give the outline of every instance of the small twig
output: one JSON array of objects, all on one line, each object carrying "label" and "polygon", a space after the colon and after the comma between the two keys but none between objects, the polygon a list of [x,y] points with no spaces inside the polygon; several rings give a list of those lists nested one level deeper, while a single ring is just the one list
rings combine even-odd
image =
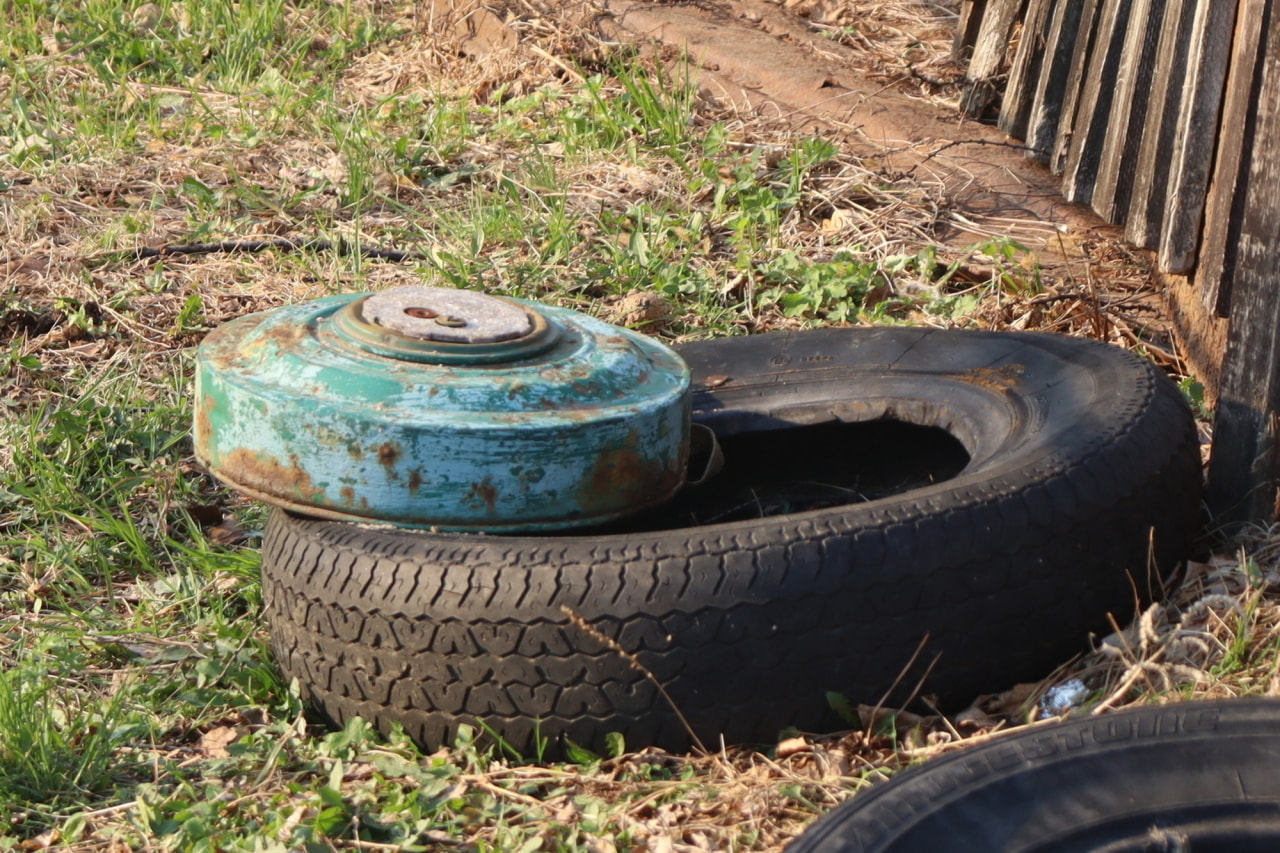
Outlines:
[{"label": "small twig", "polygon": [[536,807],[541,807],[545,805],[543,801],[531,796],[507,789],[492,783],[479,776],[465,775],[458,780],[486,791],[496,796],[526,805]]},{"label": "small twig", "polygon": [[580,72],[565,62],[537,45],[530,45],[529,49],[537,55],[541,56],[551,62],[571,76],[574,80],[580,84],[585,84],[586,80]]},{"label": "small twig", "polygon": [[260,791],[272,775],[278,771],[277,763],[281,754],[289,740],[302,736],[305,731],[306,725],[305,713],[299,713],[294,721],[273,743],[261,768],[256,778],[250,787],[255,791]]},{"label": "small twig", "polygon": [[1113,318],[1113,325],[1119,333],[1123,337],[1136,347],[1142,347],[1165,363],[1165,365],[1181,371],[1185,366],[1176,354],[1161,346],[1143,338],[1133,331],[1129,324],[1117,318]]},{"label": "small twig", "polygon": [[[963,139],[949,142],[942,145],[928,154],[904,174],[909,177],[914,175],[915,171],[928,162],[950,148],[966,145],[985,145],[1027,152],[1035,150],[1031,147],[1023,144],[993,140],[973,139]],[[910,150],[910,148],[898,149],[901,150]]]},{"label": "small twig", "polygon": [[136,800],[79,813],[79,817],[84,818],[93,818],[100,817],[132,809],[137,806]]},{"label": "small twig", "polygon": [[944,714],[931,702],[926,697],[921,697],[921,702],[929,708],[936,715],[940,718],[943,724],[954,737],[958,740],[963,740],[964,736],[959,732],[945,714]]},{"label": "small twig", "polygon": [[711,754],[658,678],[639,661],[635,655],[625,649],[616,641],[592,626],[570,607],[562,605],[560,609],[567,615],[570,621],[585,633],[608,647],[624,658],[630,666],[641,673],[654,684],[659,693],[671,708],[689,735],[697,751],[704,755]]},{"label": "small twig", "polygon": [[[930,634],[926,632],[912,655],[873,709],[870,718],[870,726],[874,732],[876,721],[885,703],[914,666],[919,657],[930,639]],[[940,653],[928,666],[903,705],[909,704],[921,690],[924,682],[940,658]]]},{"label": "small twig", "polygon": [[[353,848],[359,850],[392,851],[401,851],[405,849],[405,845],[401,844],[376,842],[352,838],[354,839],[343,839],[334,841],[335,845],[340,848]],[[438,843],[443,839],[430,839]],[[444,843],[453,843],[451,840]]]}]

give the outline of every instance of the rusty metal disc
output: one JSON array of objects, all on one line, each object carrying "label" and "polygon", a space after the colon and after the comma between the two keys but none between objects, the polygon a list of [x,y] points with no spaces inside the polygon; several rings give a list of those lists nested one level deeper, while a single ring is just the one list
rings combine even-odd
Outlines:
[{"label": "rusty metal disc", "polygon": [[462,531],[527,531],[579,527],[609,520],[661,503],[683,486],[688,452],[690,375],[680,356],[655,340],[572,311],[479,294],[407,286],[372,295],[343,295],[239,318],[207,335],[197,354],[195,435],[196,455],[223,481],[268,502],[320,517]]}]

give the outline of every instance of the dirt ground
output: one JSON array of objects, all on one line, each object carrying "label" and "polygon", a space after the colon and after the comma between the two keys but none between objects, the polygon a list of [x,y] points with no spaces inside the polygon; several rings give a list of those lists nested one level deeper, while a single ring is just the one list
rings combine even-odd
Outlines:
[{"label": "dirt ground", "polygon": [[[702,93],[743,114],[782,120],[798,133],[820,133],[839,142],[842,148],[889,173],[909,176],[935,189],[943,200],[945,224],[930,232],[941,244],[961,248],[987,238],[1010,238],[1030,251],[1023,263],[1036,264],[1051,283],[1045,299],[1079,301],[1072,329],[1128,346],[1136,345],[1180,374],[1189,372],[1178,356],[1162,304],[1153,287],[1149,258],[1125,244],[1119,232],[1085,207],[1062,199],[1057,176],[1026,156],[1022,145],[989,124],[964,116],[957,109],[966,67],[954,57],[953,45],[958,0],[923,2],[860,2],[853,0],[738,0],[731,2],[648,2],[609,0],[593,14],[596,28],[610,37],[663,46],[693,59]],[[992,319],[995,327],[1065,329],[1036,322],[1036,311]]]}]

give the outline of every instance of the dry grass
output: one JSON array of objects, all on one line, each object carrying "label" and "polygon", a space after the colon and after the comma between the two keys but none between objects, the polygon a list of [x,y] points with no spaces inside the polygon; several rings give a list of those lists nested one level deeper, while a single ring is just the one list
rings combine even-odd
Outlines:
[{"label": "dry grass", "polygon": [[854,67],[870,79],[892,84],[928,100],[943,102],[959,97],[958,86],[963,77],[963,64],[952,59],[951,52],[960,4],[955,0],[866,2],[862,0],[784,0],[782,5],[807,21],[814,31],[852,50]]}]

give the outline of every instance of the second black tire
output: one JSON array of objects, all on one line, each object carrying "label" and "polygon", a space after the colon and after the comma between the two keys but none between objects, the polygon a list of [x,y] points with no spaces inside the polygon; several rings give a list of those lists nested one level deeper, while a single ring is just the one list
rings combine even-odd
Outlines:
[{"label": "second black tire", "polygon": [[[663,517],[617,532],[497,536],[437,533],[311,519],[276,510],[264,544],[263,582],[272,641],[280,666],[335,721],[361,715],[385,727],[395,722],[429,748],[451,740],[460,724],[482,725],[527,755],[565,739],[599,749],[607,732],[622,732],[628,747],[688,748],[694,733],[704,744],[770,742],[786,727],[822,731],[841,726],[830,694],[854,703],[899,702],[917,686],[947,705],[1045,673],[1108,627],[1108,613],[1122,620],[1187,551],[1199,525],[1201,476],[1198,443],[1190,412],[1175,386],[1152,365],[1130,353],[1094,342],[1049,335],[885,328],[819,330],[695,343],[680,350],[695,374],[694,420],[714,429],[749,496],[769,490],[748,481],[775,454],[817,467],[809,480],[836,476],[853,450],[899,459],[923,485],[875,499],[786,512],[786,499],[760,517],[718,522]],[[964,459],[932,445],[879,450],[883,433],[839,431],[857,424],[912,424],[952,435]],[[941,459],[934,484],[912,466],[930,454]]]},{"label": "second black tire", "polygon": [[1162,705],[1032,728],[927,762],[859,795],[822,818],[788,848],[787,853],[1192,853],[1272,853],[1280,849],[1280,704],[1273,700],[1240,700]]}]

